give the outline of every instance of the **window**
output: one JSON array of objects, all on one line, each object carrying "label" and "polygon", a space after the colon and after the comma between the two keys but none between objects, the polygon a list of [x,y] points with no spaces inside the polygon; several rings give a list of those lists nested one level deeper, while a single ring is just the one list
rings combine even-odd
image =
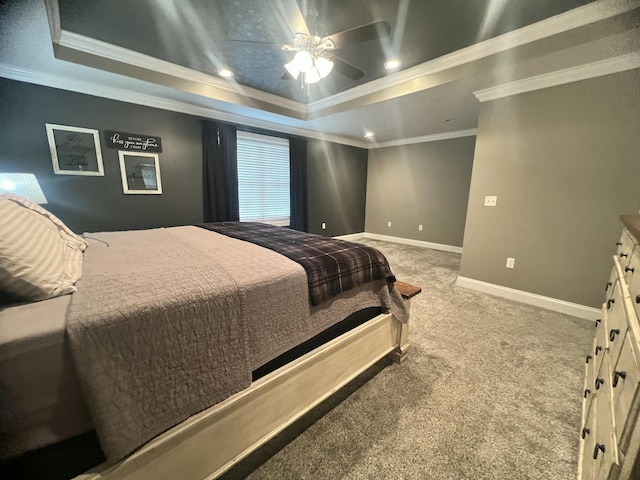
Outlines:
[{"label": "window", "polygon": [[286,139],[241,131],[237,131],[237,152],[239,215],[240,221],[256,221],[281,226],[290,226],[290,170],[289,141]]}]

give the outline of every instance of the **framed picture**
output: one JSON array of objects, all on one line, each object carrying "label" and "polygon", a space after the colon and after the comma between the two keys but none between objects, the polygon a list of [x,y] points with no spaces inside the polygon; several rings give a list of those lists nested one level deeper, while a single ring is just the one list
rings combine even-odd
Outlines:
[{"label": "framed picture", "polygon": [[104,176],[103,164],[98,130],[69,126],[59,125],[46,123],[46,130],[55,174],[76,175],[97,176]]},{"label": "framed picture", "polygon": [[161,194],[162,190],[159,163],[159,159],[158,154],[127,151],[118,151],[123,189],[125,194]]}]

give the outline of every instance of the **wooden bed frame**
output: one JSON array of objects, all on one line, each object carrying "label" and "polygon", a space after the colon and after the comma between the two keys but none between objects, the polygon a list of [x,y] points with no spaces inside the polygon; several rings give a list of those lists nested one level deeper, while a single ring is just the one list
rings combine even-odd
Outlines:
[{"label": "wooden bed frame", "polygon": [[[390,313],[381,314],[252,383],[250,387],[195,415],[157,437],[128,457],[114,465],[103,464],[75,478],[78,480],[172,480],[176,479],[197,480],[217,478],[237,463],[385,356],[399,363],[406,359],[408,348],[408,325],[400,322]],[[421,288],[402,282],[395,283],[407,303],[420,292]]]}]

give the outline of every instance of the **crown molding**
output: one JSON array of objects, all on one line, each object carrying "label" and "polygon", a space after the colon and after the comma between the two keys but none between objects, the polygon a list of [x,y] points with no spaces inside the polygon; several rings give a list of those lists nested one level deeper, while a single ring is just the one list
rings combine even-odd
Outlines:
[{"label": "crown molding", "polygon": [[473,92],[474,96],[481,102],[494,100],[528,92],[607,75],[640,68],[640,52],[632,53],[604,60],[544,74],[504,84]]},{"label": "crown molding", "polygon": [[634,9],[640,6],[638,0],[599,0],[538,22],[467,47],[388,76],[367,83],[311,103],[306,106],[309,114],[388,89],[396,87],[416,79],[456,67],[536,41],[618,15]]},{"label": "crown molding", "polygon": [[132,90],[114,87],[43,72],[0,64],[0,77],[99,97],[119,101],[192,115],[267,130],[337,143],[367,149],[372,149],[450,139],[477,135],[477,129],[469,129],[375,143],[368,142],[312,130],[288,126],[268,121],[255,119],[247,116],[220,111],[215,109],[141,93]]},{"label": "crown molding", "polygon": [[99,97],[129,103],[201,117],[277,132],[352,146],[367,149],[369,145],[365,142],[322,132],[284,125],[264,120],[260,120],[247,116],[225,112],[211,108],[164,98],[127,89],[112,87],[105,85],[38,71],[0,64],[0,77]]},{"label": "crown molding", "polygon": [[61,26],[59,4],[58,0],[45,0],[44,2],[47,15],[47,19],[49,27],[52,40],[55,43],[59,41],[61,33]]},{"label": "crown molding", "polygon": [[470,129],[454,131],[409,138],[388,141],[369,144],[369,149],[386,148],[384,147],[400,146],[412,144],[421,143],[444,140],[473,136],[477,135],[477,129]]},{"label": "crown molding", "polygon": [[249,87],[243,86],[235,82],[220,79],[214,76],[128,49],[79,34],[60,29],[58,39],[53,38],[54,43],[62,47],[128,65],[167,75],[184,80],[193,81],[227,92],[281,107],[306,115],[307,109],[304,104],[269,93]]}]

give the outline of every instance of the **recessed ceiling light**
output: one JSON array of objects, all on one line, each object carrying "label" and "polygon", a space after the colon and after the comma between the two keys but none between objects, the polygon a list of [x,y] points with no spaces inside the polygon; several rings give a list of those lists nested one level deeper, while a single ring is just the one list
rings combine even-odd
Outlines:
[{"label": "recessed ceiling light", "polygon": [[364,137],[368,139],[372,139],[374,137],[374,133],[370,131],[366,131],[364,135]]},{"label": "recessed ceiling light", "polygon": [[225,78],[228,78],[233,76],[233,72],[231,70],[227,69],[222,69],[218,71],[219,75]]},{"label": "recessed ceiling light", "polygon": [[401,63],[398,59],[393,59],[386,61],[384,65],[386,69],[391,70],[399,67]]}]

